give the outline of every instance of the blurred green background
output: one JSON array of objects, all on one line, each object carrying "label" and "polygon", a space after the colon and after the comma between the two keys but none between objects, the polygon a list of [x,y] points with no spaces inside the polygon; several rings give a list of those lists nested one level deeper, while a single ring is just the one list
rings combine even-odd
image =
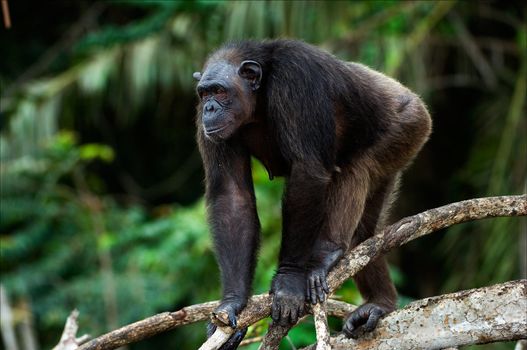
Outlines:
[{"label": "blurred green background", "polygon": [[[392,221],[437,206],[471,197],[525,193],[527,160],[525,103],[527,79],[526,8],[522,1],[439,1],[290,1],[29,1],[9,0],[12,28],[0,28],[0,65],[1,283],[10,300],[20,349],[46,349],[57,343],[67,315],[74,308],[80,309],[80,334],[96,335],[153,314],[219,298],[220,283],[204,213],[201,160],[194,140],[195,91],[191,73],[200,70],[208,54],[224,42],[232,39],[289,37],[306,40],[346,60],[359,61],[395,77],[420,94],[427,103],[434,120],[434,134],[404,178],[399,197],[392,211]],[[414,299],[520,278],[526,274],[525,249],[526,232],[525,219],[503,218],[464,224],[408,244],[390,254],[391,271],[399,290],[401,306]],[[269,180],[263,168],[254,161],[254,175],[263,240],[253,291],[267,292],[274,271],[279,244],[282,179]],[[204,323],[186,326],[134,345],[128,349],[172,348],[193,350],[205,339]],[[311,320],[293,330],[282,345],[284,349],[310,344],[315,338]],[[337,293],[343,300],[360,304],[360,297],[351,280]],[[249,337],[263,335],[268,319],[251,328]],[[498,344],[475,348],[512,349],[514,344]],[[332,320],[335,332],[340,329],[339,320]]]}]

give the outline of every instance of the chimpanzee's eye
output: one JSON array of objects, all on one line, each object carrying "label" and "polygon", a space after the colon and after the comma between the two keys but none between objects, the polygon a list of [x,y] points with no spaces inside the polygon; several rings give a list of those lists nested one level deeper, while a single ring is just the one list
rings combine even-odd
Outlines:
[{"label": "chimpanzee's eye", "polygon": [[200,98],[202,99],[207,98],[210,94],[209,92],[205,90],[201,90],[199,93]]},{"label": "chimpanzee's eye", "polygon": [[221,87],[217,87],[215,90],[215,97],[219,99],[226,99],[227,97],[227,92],[225,88]]}]

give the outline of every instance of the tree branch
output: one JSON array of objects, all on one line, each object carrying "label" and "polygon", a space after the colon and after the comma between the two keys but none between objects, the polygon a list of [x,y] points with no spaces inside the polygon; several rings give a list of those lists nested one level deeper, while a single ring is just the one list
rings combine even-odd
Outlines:
[{"label": "tree branch", "polygon": [[269,328],[263,339],[262,343],[258,350],[269,350],[278,349],[280,344],[282,340],[288,333],[292,326],[282,326],[272,323]]},{"label": "tree branch", "polygon": [[[208,321],[212,312],[219,304],[219,300],[185,307],[175,312],[166,312],[152,316],[140,321],[125,326],[94,339],[81,346],[78,350],[91,350],[114,349],[124,345],[137,342],[166,331],[185,325],[201,321]],[[271,299],[267,293],[251,297],[247,307],[248,314],[253,313],[257,315],[264,315],[269,312]],[[327,305],[327,311],[329,315],[343,318],[356,307],[343,301],[332,300],[328,300]],[[223,333],[231,334],[230,328],[226,327],[226,331]]]},{"label": "tree branch", "polygon": [[[174,312],[165,312],[128,325],[108,333],[90,341],[80,347],[79,350],[112,349],[148,338],[152,336],[169,330],[179,326],[208,319],[212,311],[220,304],[216,301],[189,306]],[[259,300],[262,298],[256,295],[255,299]]]},{"label": "tree branch", "polygon": [[524,279],[482,288],[459,292],[425,299],[413,302],[402,309],[394,311],[383,318],[373,332],[365,334],[358,339],[349,339],[341,335],[331,338],[331,349],[352,349],[356,350],[377,349],[381,350],[388,349],[441,349],[472,344],[482,344],[491,342],[516,340],[527,338],[527,318],[525,313],[527,309],[527,280]]},{"label": "tree branch", "polygon": [[[354,275],[375,258],[398,246],[430,233],[459,223],[492,217],[509,216],[527,216],[527,195],[522,195],[493,197],[473,199],[454,203],[426,211],[416,215],[405,218],[392,225],[387,227],[379,234],[365,241],[354,249],[341,260],[330,273],[328,277],[328,282],[331,292],[335,290],[345,281]],[[168,312],[145,319],[106,334],[83,345],[79,349],[112,349],[141,340],[182,325],[207,319],[214,308],[218,305],[216,301],[187,307],[175,312]],[[243,328],[269,316],[272,299],[267,293],[251,297],[247,306],[238,317],[238,327]],[[228,327],[218,327],[217,332],[222,332],[228,335],[234,331]],[[329,312],[331,299],[328,303]]]},{"label": "tree branch", "polygon": [[370,261],[396,247],[401,246],[415,239],[453,225],[470,221],[494,217],[521,216],[527,215],[527,194],[522,195],[490,197],[473,199],[458,202],[425,211],[416,215],[404,218],[394,224],[387,227],[380,233],[365,241],[341,259],[328,276],[328,282],[331,291],[337,289],[340,285],[365,267]]},{"label": "tree branch", "polygon": [[325,303],[318,303],[312,307],[313,317],[314,315],[315,326],[317,341],[316,346],[316,350],[331,350],[330,341],[330,332],[328,323],[326,313]]}]

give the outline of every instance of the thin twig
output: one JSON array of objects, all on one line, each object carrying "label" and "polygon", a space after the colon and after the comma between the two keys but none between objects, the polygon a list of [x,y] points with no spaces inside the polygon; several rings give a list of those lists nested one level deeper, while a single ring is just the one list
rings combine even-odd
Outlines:
[{"label": "thin twig", "polygon": [[229,338],[231,334],[227,332],[220,332],[216,331],[212,336],[208,338],[206,342],[198,349],[200,350],[218,350]]},{"label": "thin twig", "polygon": [[78,325],[77,321],[79,314],[78,310],[73,310],[67,319],[61,338],[59,342],[52,350],[74,350],[78,349],[79,344],[89,339],[89,335],[84,335],[78,338],[77,338],[76,334],[78,330]]},{"label": "thin twig", "polygon": [[313,314],[315,323],[315,327],[317,340],[316,350],[331,350],[330,341],[330,334],[329,327],[327,319],[325,307],[325,303],[318,303],[312,307]]},{"label": "thin twig", "polygon": [[8,0],[3,0],[1,1],[2,7],[3,16],[4,24],[5,28],[7,29],[11,28],[11,21],[9,9]]}]

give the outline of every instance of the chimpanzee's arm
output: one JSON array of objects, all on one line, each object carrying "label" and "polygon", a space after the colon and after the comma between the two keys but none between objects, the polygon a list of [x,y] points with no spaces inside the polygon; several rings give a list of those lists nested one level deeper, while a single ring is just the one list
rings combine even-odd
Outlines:
[{"label": "chimpanzee's arm", "polygon": [[223,296],[221,304],[215,311],[216,315],[228,318],[227,322],[232,328],[236,326],[236,316],[245,306],[250,293],[255,264],[256,253],[259,239],[259,221],[257,216],[249,155],[245,149],[233,142],[228,142],[217,144],[203,140],[200,146],[204,160],[206,176],[206,195],[209,219],[215,243],[217,259],[220,267],[223,290]]},{"label": "chimpanzee's arm", "polygon": [[280,269],[295,269],[300,268],[304,269],[309,258],[315,241],[319,235],[326,220],[326,195],[330,177],[325,169],[316,163],[298,163],[292,165],[291,174],[287,180],[283,206],[283,234],[280,255]]},{"label": "chimpanzee's arm", "polygon": [[325,208],[327,185],[329,181],[329,176],[323,167],[316,164],[297,163],[292,166],[291,173],[287,181],[283,207],[283,230],[282,243],[277,273],[273,280],[271,291],[274,295],[272,310],[272,319],[282,324],[296,323],[297,319],[302,315],[305,299],[306,275],[306,267],[312,252],[314,242],[320,234],[325,222],[326,213]]}]

